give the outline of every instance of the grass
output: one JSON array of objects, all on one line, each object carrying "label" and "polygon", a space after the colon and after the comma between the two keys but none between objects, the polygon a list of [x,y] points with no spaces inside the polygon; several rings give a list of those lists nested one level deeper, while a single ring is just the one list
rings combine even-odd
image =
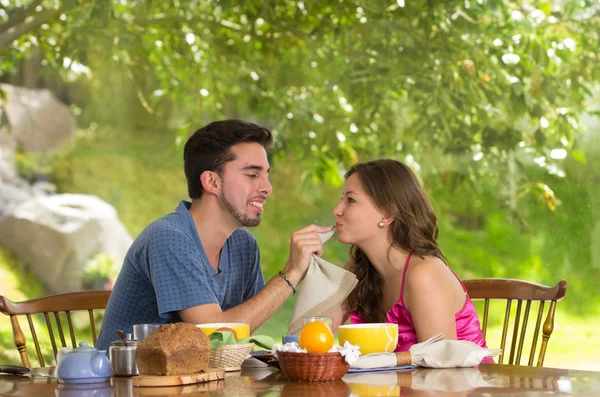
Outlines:
[{"label": "grass", "polygon": [[[172,137],[167,134],[138,138],[112,131],[97,131],[96,133],[82,132],[79,136],[76,149],[67,157],[56,161],[56,181],[61,191],[96,195],[113,205],[132,236],[137,236],[146,225],[157,218],[174,210],[179,200],[187,198],[180,151],[172,146]],[[301,171],[292,164],[275,161],[272,165],[274,192],[268,201],[261,227],[251,229],[261,248],[262,268],[267,280],[286,264],[291,233],[309,223],[331,224],[333,217],[330,212],[339,194],[338,190],[325,186],[317,186],[308,191],[302,190],[298,182]],[[600,339],[593,337],[600,327],[600,321],[597,316],[582,317],[573,315],[559,304],[555,327],[546,356],[545,366],[556,367],[600,370],[600,363],[596,352],[600,351]],[[15,301],[45,296],[43,286],[26,270],[25,266],[5,251],[0,250],[0,294]],[[270,335],[277,340],[286,334],[295,301],[292,296],[257,333]],[[19,360],[12,339],[10,324],[6,316],[0,316],[0,362],[18,364]],[[324,256],[334,263],[343,263],[347,255],[347,247],[332,241],[325,246]],[[488,340],[493,348],[492,341],[499,340],[501,331],[499,322],[493,322],[489,329]],[[50,352],[49,343],[44,345],[45,352]]]},{"label": "grass", "polygon": [[[32,273],[25,269],[24,265],[4,249],[0,249],[0,295],[4,296],[15,302],[42,297],[46,294],[43,286]],[[20,365],[21,361],[13,341],[12,329],[9,317],[1,314],[0,319],[0,363]],[[50,337],[45,330],[46,325],[45,318],[41,315],[33,315],[34,328],[38,336],[43,358],[46,363],[54,363],[53,352]],[[72,313],[72,319],[74,326],[76,341],[88,341],[91,345],[91,331],[87,312]],[[36,356],[30,330],[25,317],[19,317],[18,321],[26,337],[29,357],[33,366],[37,366],[39,361]],[[61,324],[66,333],[68,328],[66,316],[61,313]],[[50,317],[54,332],[58,329],[54,318]],[[72,347],[69,341],[66,346]],[[67,333],[66,338],[70,338]],[[56,339],[59,335],[55,334]]]}]

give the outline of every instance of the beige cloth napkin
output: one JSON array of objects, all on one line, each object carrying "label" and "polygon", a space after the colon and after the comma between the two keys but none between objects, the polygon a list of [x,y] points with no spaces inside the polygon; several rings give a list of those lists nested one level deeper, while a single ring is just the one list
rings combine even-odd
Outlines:
[{"label": "beige cloth napkin", "polygon": [[358,359],[352,366],[354,368],[369,368],[390,367],[400,365],[408,365],[410,364],[423,367],[435,368],[473,367],[480,364],[483,358],[498,356],[502,351],[498,349],[489,349],[483,348],[470,341],[448,340],[444,340],[444,334],[439,334],[426,341],[411,346],[409,352],[389,353],[377,353],[361,356]]},{"label": "beige cloth napkin", "polygon": [[477,368],[447,368],[443,369],[421,368],[410,372],[396,372],[388,371],[384,372],[352,373],[344,375],[343,381],[349,384],[359,384],[371,386],[383,386],[388,387],[391,392],[396,392],[387,395],[398,395],[398,389],[391,389],[394,387],[409,387],[416,390],[424,390],[446,392],[454,392],[465,391],[480,387],[488,387],[491,385],[484,380],[480,372]]},{"label": "beige cloth napkin", "polygon": [[[303,328],[302,318],[312,316],[323,316],[328,314],[336,307],[342,303],[354,288],[358,281],[355,275],[331,263],[316,255],[313,255],[309,264],[306,276],[299,287],[298,296],[292,316],[291,323],[288,330],[289,335],[298,333]],[[319,236],[322,244],[329,240],[334,233],[334,230],[326,233],[320,233]]]}]

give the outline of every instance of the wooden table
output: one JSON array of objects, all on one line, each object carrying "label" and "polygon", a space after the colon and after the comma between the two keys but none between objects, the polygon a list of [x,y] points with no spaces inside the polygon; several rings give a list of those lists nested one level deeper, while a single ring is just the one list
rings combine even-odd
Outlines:
[{"label": "wooden table", "polygon": [[[478,368],[454,369],[417,369],[412,371],[347,374],[342,381],[315,383],[288,382],[279,371],[271,368],[245,369],[241,372],[227,373],[225,380],[193,385],[156,388],[132,388],[129,378],[113,378],[110,383],[86,385],[72,385],[58,384],[55,379],[50,379],[39,376],[28,376],[0,375],[0,396],[81,397],[91,397],[172,396],[176,395],[197,396],[319,396],[327,397],[348,396],[455,396],[505,396],[600,396],[600,372],[483,364]],[[39,370],[49,372],[48,367]]]}]

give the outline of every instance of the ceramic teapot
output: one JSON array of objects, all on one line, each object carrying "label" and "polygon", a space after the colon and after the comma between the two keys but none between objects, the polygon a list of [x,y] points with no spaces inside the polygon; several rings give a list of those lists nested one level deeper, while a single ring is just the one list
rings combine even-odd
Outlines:
[{"label": "ceramic teapot", "polygon": [[87,342],[80,342],[79,347],[72,350],[66,348],[62,348],[57,357],[56,375],[61,383],[92,383],[105,382],[109,381],[113,374],[113,370],[105,350],[97,350],[96,348],[88,346]]}]

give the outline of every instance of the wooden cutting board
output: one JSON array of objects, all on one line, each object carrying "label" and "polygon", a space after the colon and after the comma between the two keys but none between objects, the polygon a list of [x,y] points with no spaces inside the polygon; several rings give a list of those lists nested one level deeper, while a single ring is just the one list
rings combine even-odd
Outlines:
[{"label": "wooden cutting board", "polygon": [[168,375],[162,376],[141,374],[131,378],[132,386],[135,387],[145,387],[168,386],[186,385],[203,382],[207,382],[224,379],[225,375],[225,370],[220,368],[209,368],[208,370],[196,374],[180,375]]}]

